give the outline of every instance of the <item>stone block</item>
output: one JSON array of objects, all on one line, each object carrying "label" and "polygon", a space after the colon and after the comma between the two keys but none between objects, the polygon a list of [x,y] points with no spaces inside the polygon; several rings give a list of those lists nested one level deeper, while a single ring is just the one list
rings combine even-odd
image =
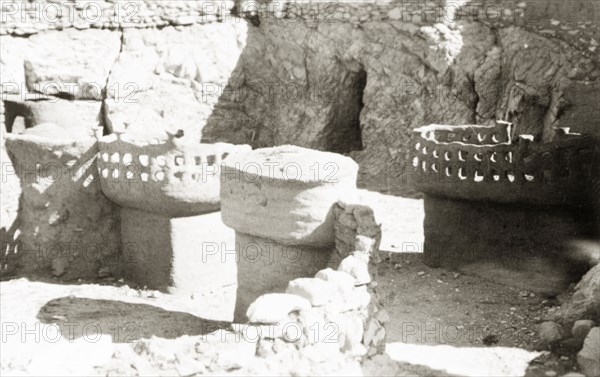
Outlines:
[{"label": "stone block", "polygon": [[600,327],[594,327],[590,331],[585,339],[583,349],[577,354],[577,360],[580,370],[588,377],[592,377],[600,375]]},{"label": "stone block", "polygon": [[340,201],[335,205],[333,210],[335,219],[334,227],[336,251],[340,258],[344,258],[354,251],[363,251],[375,258],[379,257],[377,252],[381,241],[381,225],[376,222],[373,210],[369,206],[361,204],[351,204]]}]

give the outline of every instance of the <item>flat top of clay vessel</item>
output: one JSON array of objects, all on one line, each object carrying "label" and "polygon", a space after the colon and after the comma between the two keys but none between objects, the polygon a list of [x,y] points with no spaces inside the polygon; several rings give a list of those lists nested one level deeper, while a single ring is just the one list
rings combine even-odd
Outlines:
[{"label": "flat top of clay vessel", "polygon": [[356,180],[358,165],[352,158],[340,154],[310,149],[292,145],[283,145],[274,147],[257,149],[226,161],[227,166],[242,170],[246,174],[281,180],[305,182],[336,182],[342,177]]}]

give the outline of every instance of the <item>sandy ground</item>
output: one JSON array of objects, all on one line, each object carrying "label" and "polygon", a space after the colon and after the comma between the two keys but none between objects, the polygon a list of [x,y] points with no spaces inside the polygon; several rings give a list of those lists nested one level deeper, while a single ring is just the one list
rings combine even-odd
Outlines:
[{"label": "sandy ground", "polygon": [[[392,253],[378,268],[378,288],[390,313],[386,361],[366,364],[357,374],[501,376],[556,376],[575,370],[573,353],[553,354],[536,351],[537,336],[536,327],[557,300],[490,282],[478,277],[467,276],[440,269],[432,269],[422,264],[420,253]],[[2,375],[42,374],[104,374],[102,366],[115,354],[143,339],[154,337],[165,338],[168,345],[189,340],[189,336],[199,336],[227,326],[224,321],[230,318],[235,290],[234,286],[187,296],[178,296],[137,288],[133,284],[111,278],[63,284],[53,281],[34,281],[24,278],[0,282],[0,309],[2,325],[2,338],[0,360]],[[410,251],[415,246],[422,247],[422,230],[423,210],[422,201],[363,192],[363,196],[374,209],[383,229],[382,249],[388,251]],[[148,370],[149,374],[176,375],[181,373],[176,370]],[[227,232],[212,232],[213,236]]]}]

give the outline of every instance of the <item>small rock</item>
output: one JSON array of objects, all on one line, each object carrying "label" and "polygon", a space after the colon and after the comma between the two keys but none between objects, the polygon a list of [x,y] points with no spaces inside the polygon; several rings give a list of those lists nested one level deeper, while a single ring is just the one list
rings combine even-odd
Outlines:
[{"label": "small rock", "polygon": [[311,278],[298,278],[289,282],[286,291],[286,293],[298,295],[310,301],[312,306],[321,306],[325,305],[331,301],[337,293],[337,286],[333,283],[321,279]]},{"label": "small rock", "polygon": [[572,330],[572,336],[578,340],[580,340],[582,344],[590,330],[594,327],[594,321],[590,320],[579,320],[574,323]]},{"label": "small rock", "polygon": [[416,274],[420,276],[421,276],[425,274],[425,272],[424,271],[420,271]]},{"label": "small rock", "polygon": [[360,285],[367,284],[372,280],[368,271],[368,265],[355,256],[354,255],[350,255],[343,259],[338,267],[338,271],[346,272],[351,275],[355,278],[355,285]]},{"label": "small rock", "polygon": [[183,359],[178,359],[175,365],[178,375],[183,376],[189,376],[194,375],[203,374],[206,369],[203,363],[200,362],[191,358],[181,358]]},{"label": "small rock", "polygon": [[339,295],[330,303],[326,307],[327,310],[331,312],[340,312],[340,313],[367,307],[371,300],[371,296],[366,285],[362,285],[344,293],[344,295]]},{"label": "small rock", "polygon": [[159,298],[161,295],[162,294],[158,291],[155,290],[148,292],[147,297],[150,298]]},{"label": "small rock", "polygon": [[284,351],[288,346],[288,343],[287,343],[283,340],[280,338],[276,338],[273,343],[273,347],[272,348],[275,354],[276,353],[280,353]]},{"label": "small rock", "polygon": [[363,338],[364,331],[363,322],[361,318],[355,315],[347,315],[344,322],[343,326],[340,326],[342,332],[344,336],[344,340],[343,344],[340,344],[340,349],[345,352],[355,355],[355,354],[366,353],[366,349],[363,348],[361,342]]},{"label": "small rock", "polygon": [[553,377],[557,376],[557,372],[550,370],[549,370],[544,373],[544,375],[549,377]]},{"label": "small rock", "polygon": [[247,311],[247,316],[250,322],[255,323],[277,323],[287,318],[289,313],[298,310],[307,310],[311,308],[310,302],[306,299],[297,295],[285,293],[271,293],[259,297],[250,305]]},{"label": "small rock", "polygon": [[52,261],[52,272],[53,276],[58,277],[63,276],[66,271],[67,265],[68,267],[68,262],[66,259],[62,258],[57,258]]},{"label": "small rock", "polygon": [[107,267],[101,267],[98,271],[98,277],[101,278],[105,278],[111,276],[112,274],[109,268]]},{"label": "small rock", "polygon": [[584,342],[583,348],[577,355],[577,361],[580,369],[587,377],[600,376],[600,327],[594,327],[589,332]]},{"label": "small rock", "polygon": [[400,20],[402,17],[402,10],[399,8],[394,8],[387,12],[388,17],[392,20]]},{"label": "small rock", "polygon": [[390,318],[388,313],[387,310],[386,310],[382,308],[375,314],[375,318],[381,323],[385,323],[389,322]]},{"label": "small rock", "polygon": [[196,18],[193,16],[182,16],[178,17],[173,21],[174,25],[179,26],[185,26],[192,25],[196,22]]},{"label": "small rock", "polygon": [[540,324],[539,333],[540,342],[543,347],[546,347],[551,344],[560,340],[564,338],[564,332],[562,326],[556,323],[551,321],[547,321]]},{"label": "small rock", "polygon": [[568,326],[578,320],[583,318],[590,319],[596,319],[600,314],[599,308],[600,306],[600,264],[590,269],[582,278],[576,286],[573,294],[557,311],[552,314],[551,319]]},{"label": "small rock", "polygon": [[376,241],[377,240],[372,239],[372,238],[360,235],[355,236],[355,250],[369,254],[373,251]]},{"label": "small rock", "polygon": [[488,335],[483,338],[482,341],[484,345],[489,345],[487,346],[493,345],[498,343],[498,336],[491,334],[493,335]]},{"label": "small rock", "polygon": [[270,356],[274,353],[273,350],[273,341],[269,340],[263,338],[259,340],[257,347],[256,354],[257,356],[262,358],[266,358]]},{"label": "small rock", "polygon": [[336,284],[340,290],[345,291],[353,289],[355,284],[355,280],[353,276],[345,272],[339,271],[334,270],[330,268],[326,268],[328,269],[320,270],[315,276],[315,278],[330,282]]}]

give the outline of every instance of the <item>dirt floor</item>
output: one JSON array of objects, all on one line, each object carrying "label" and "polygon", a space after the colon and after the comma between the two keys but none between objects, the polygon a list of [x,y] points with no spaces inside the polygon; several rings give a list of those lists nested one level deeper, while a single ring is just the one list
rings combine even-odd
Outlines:
[{"label": "dirt floor", "polygon": [[[490,367],[489,362],[472,365],[462,375],[504,375],[505,370],[513,371],[515,356],[511,351],[530,351],[520,355],[534,360],[527,370],[526,376],[546,376],[561,375],[574,370],[574,355],[567,352],[562,355],[543,353],[536,358],[537,340],[536,326],[557,301],[485,281],[480,278],[461,275],[439,269],[431,269],[421,263],[419,254],[396,255],[379,265],[379,289],[390,313],[391,320],[388,326],[388,342],[391,346],[390,356],[397,361],[408,363],[403,370],[418,375],[429,375],[433,369],[443,374],[460,375],[455,369],[476,358],[472,346],[490,352],[496,365]],[[56,347],[53,343],[43,341],[54,339],[49,333],[50,325],[57,324],[64,340],[95,339],[96,333],[111,334],[113,343],[128,343],[155,336],[175,341],[184,336],[202,335],[228,326],[222,319],[227,318],[235,292],[233,287],[195,297],[179,297],[148,290],[130,288],[127,283],[108,280],[67,285],[50,282],[33,282],[23,278],[0,283],[2,320],[3,324],[2,365],[3,375],[27,371],[40,354],[29,354],[32,360],[25,360],[24,349],[44,351],[44,347]],[[431,363],[435,352],[452,353],[465,350],[444,363]],[[424,348],[404,349],[401,344],[428,346]],[[10,351],[13,343],[22,343]],[[458,365],[457,357],[465,360]],[[419,353],[428,360],[421,361]],[[14,332],[12,324],[19,326]],[[453,346],[442,350],[444,345]]]},{"label": "dirt floor", "polygon": [[[367,375],[421,375],[509,376],[518,375],[553,377],[576,370],[574,353],[569,350],[557,350],[553,353],[538,349],[537,326],[558,302],[557,297],[547,297],[494,283],[481,278],[428,267],[421,262],[421,253],[390,253],[378,266],[377,289],[383,298],[391,317],[388,329],[388,343],[386,359],[364,365],[361,373]],[[188,296],[176,296],[144,289],[129,282],[111,277],[66,283],[49,280],[41,281],[28,277],[0,282],[0,312],[2,316],[2,338],[0,360],[2,375],[49,374],[105,374],[106,370],[99,367],[130,343],[153,337],[165,338],[174,344],[192,336],[207,334],[219,328],[227,328],[233,305],[235,286]],[[379,194],[368,194],[383,225],[384,237],[382,250],[399,252],[409,244],[422,244],[422,201],[392,198]],[[147,371],[164,375],[182,375],[181,371],[161,368]],[[111,335],[95,342],[97,333]],[[53,331],[58,328],[60,332],[55,337]]]}]

